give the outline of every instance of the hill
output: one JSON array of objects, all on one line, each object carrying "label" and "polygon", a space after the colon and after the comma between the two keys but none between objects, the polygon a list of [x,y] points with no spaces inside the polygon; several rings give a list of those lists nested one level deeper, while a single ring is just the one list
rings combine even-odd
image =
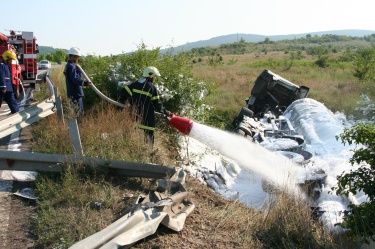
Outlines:
[{"label": "hill", "polygon": [[[46,54],[52,53],[50,54],[52,54],[56,52],[58,50],[63,48],[55,48],[48,46],[38,46],[39,48],[39,55]],[[68,51],[67,49],[63,49],[66,50],[67,53]]]},{"label": "hill", "polygon": [[[289,40],[306,37],[308,35],[314,36],[331,35],[339,35],[357,37],[361,37],[373,34],[375,34],[375,30],[363,30],[350,29],[346,30],[337,30],[325,31],[306,33],[297,34],[277,35],[265,36],[267,35],[250,34],[246,34],[242,33],[225,35],[214,37],[210,39],[187,43],[186,44],[174,47],[173,48],[175,52],[189,51],[194,48],[217,46],[223,44],[227,44],[237,42],[242,39],[246,42],[261,42],[268,38],[272,41]],[[59,49],[64,49],[62,48],[55,48],[48,46],[39,46],[39,55],[43,54],[54,53]],[[162,49],[161,51],[162,53],[170,49]],[[67,53],[69,49],[65,49]]]},{"label": "hill", "polygon": [[375,34],[375,30],[332,30],[330,31],[325,31],[306,33],[299,34],[277,35],[269,36],[253,34],[246,34],[242,33],[225,35],[212,38],[207,40],[203,40],[197,41],[174,47],[175,52],[188,51],[194,48],[213,46],[219,46],[217,45],[232,43],[240,41],[241,39],[247,42],[261,42],[268,38],[272,41],[288,40],[292,40],[298,38],[306,37],[306,35],[316,36],[329,35],[327,34],[336,35],[341,35],[358,37],[362,37],[368,35]]}]

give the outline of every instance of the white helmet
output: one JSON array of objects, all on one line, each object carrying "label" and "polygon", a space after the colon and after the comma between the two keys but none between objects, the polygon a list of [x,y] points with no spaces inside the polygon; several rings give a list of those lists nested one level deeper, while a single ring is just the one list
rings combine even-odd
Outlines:
[{"label": "white helmet", "polygon": [[159,77],[161,76],[157,68],[156,67],[150,66],[151,67],[146,67],[143,74],[143,77],[148,77],[153,78],[151,77],[159,76]]},{"label": "white helmet", "polygon": [[74,47],[70,48],[70,49],[68,53],[70,55],[72,55],[81,56],[81,52],[79,48],[75,47]]}]

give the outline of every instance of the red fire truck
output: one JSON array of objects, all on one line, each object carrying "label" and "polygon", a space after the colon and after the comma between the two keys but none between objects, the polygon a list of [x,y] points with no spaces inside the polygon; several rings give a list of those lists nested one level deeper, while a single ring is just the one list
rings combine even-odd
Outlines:
[{"label": "red fire truck", "polygon": [[13,60],[11,64],[11,69],[12,81],[16,97],[24,90],[23,87],[26,86],[30,86],[34,87],[37,82],[37,54],[39,53],[38,44],[36,43],[36,39],[33,34],[33,32],[21,31],[10,31],[10,35],[7,35],[0,33],[0,55],[7,50],[11,50],[15,52],[17,56],[17,60]]}]

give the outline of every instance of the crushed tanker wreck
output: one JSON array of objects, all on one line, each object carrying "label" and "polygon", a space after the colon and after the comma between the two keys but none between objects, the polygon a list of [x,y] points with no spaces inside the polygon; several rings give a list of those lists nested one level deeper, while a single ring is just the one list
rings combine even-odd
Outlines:
[{"label": "crushed tanker wreck", "polygon": [[[249,98],[245,100],[247,104],[240,111],[232,123],[234,127],[234,132],[241,135],[250,140],[266,148],[290,159],[294,162],[302,167],[310,163],[313,153],[306,149],[305,135],[299,121],[300,121],[303,114],[298,105],[303,104],[308,99],[309,88],[304,86],[299,86],[285,79],[269,70],[264,70],[257,78],[253,87]],[[317,169],[311,173],[311,175],[300,184],[306,191],[308,195],[314,199],[318,198],[326,176],[323,170]],[[262,189],[267,192],[274,189],[266,180],[262,180]],[[310,138],[308,142],[312,142]]]}]

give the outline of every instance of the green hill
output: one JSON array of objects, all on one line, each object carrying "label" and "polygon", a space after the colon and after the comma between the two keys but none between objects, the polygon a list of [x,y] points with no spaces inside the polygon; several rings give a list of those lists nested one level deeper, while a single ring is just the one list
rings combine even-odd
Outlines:
[{"label": "green hill", "polygon": [[[39,55],[46,54],[52,53],[50,54],[52,54],[56,52],[58,50],[63,48],[55,48],[47,46],[39,46]],[[69,50],[64,49],[65,50],[66,50],[67,53],[68,51]]]}]

